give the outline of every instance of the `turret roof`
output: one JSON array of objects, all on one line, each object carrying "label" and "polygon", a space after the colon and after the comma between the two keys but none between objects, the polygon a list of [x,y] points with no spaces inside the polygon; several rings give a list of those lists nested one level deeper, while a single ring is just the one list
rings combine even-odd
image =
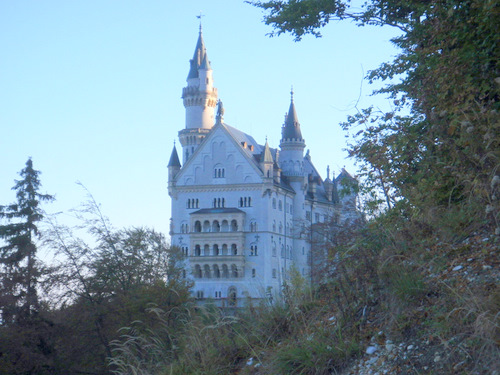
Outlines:
[{"label": "turret roof", "polygon": [[284,126],[282,130],[282,139],[302,139],[301,131],[295,107],[293,100],[293,93],[292,91],[291,101],[288,113],[286,117]]},{"label": "turret roof", "polygon": [[207,54],[206,49],[203,38],[201,28],[200,30],[198,40],[196,46],[193,57],[190,61],[190,69],[187,79],[199,77],[198,69],[203,68],[201,69],[209,70],[211,69]]},{"label": "turret roof", "polygon": [[168,165],[168,167],[179,167],[180,169],[181,165],[180,162],[175,145],[174,143],[174,145],[170,159]]},{"label": "turret roof", "polygon": [[263,156],[263,160],[262,158],[263,163],[272,163],[274,162],[272,154],[266,138],[266,142],[264,147]]}]

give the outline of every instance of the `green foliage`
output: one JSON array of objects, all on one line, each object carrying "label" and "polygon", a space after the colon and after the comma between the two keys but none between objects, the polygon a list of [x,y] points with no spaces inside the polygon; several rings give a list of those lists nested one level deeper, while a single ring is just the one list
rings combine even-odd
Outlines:
[{"label": "green foliage", "polygon": [[40,203],[55,199],[50,195],[39,193],[41,185],[39,178],[40,172],[34,169],[32,160],[28,159],[26,166],[20,173],[22,179],[17,181],[12,189],[16,191],[17,201],[12,204],[0,207],[0,219],[7,220],[6,224],[0,226],[0,261],[0,374],[45,374],[54,373],[54,349],[51,337],[51,323],[46,318],[38,297],[37,285],[44,271],[43,267],[36,258],[37,248],[36,241],[40,235],[37,224],[43,219],[43,212],[40,207]]},{"label": "green foliage", "polygon": [[36,286],[40,274],[40,270],[37,265],[36,256],[37,247],[34,240],[39,236],[37,224],[44,216],[38,204],[44,201],[52,201],[54,196],[38,193],[41,186],[39,178],[40,171],[34,170],[32,160],[28,159],[26,166],[20,173],[22,179],[17,181],[13,188],[16,192],[17,202],[6,206],[0,206],[0,219],[5,219],[10,222],[5,225],[0,225],[0,238],[6,242],[0,248],[0,270],[1,274],[0,295],[0,324],[4,325],[14,323],[24,319],[28,319],[38,309],[38,300]]},{"label": "green foliage", "polygon": [[387,1],[372,0],[365,3],[359,11],[354,11],[349,1],[327,2],[313,0],[267,1],[250,3],[266,10],[265,22],[273,26],[276,34],[290,32],[299,40],[305,34],[319,35],[318,29],[332,20],[351,19],[362,25],[386,25],[398,27],[403,33],[392,41],[402,50],[392,63],[386,63],[367,74],[371,83],[376,80],[390,82],[376,93],[388,95],[393,101],[394,110],[382,112],[369,108],[349,117],[342,127],[353,136],[348,152],[359,164],[362,179],[360,189],[368,202],[368,214],[379,214],[385,210],[397,208],[405,216],[425,215],[432,209],[457,205],[482,208],[482,212],[470,211],[477,221],[485,219],[499,228],[499,207],[500,127],[499,115],[500,79],[500,48],[498,35],[499,3],[491,0],[447,1],[428,2],[391,0]]},{"label": "green foliage", "polygon": [[[72,229],[58,225],[54,221],[45,241],[58,253],[52,276],[53,294],[59,293],[54,319],[58,328],[65,330],[68,334],[59,338],[60,354],[65,363],[61,366],[75,372],[82,371],[107,371],[107,358],[114,358],[111,342],[119,337],[118,331],[123,327],[129,327],[133,321],[141,321],[152,330],[158,328],[157,324],[163,324],[147,312],[152,303],[166,311],[171,311],[187,302],[191,285],[182,278],[180,261],[182,256],[179,249],[168,247],[162,234],[149,229],[139,228],[115,230],[101,212],[98,204],[89,195],[89,201],[77,214],[82,223],[80,230],[85,229],[93,240],[91,244],[77,237]],[[170,314],[168,324],[176,327],[175,314]],[[85,337],[76,341],[74,337]]]}]

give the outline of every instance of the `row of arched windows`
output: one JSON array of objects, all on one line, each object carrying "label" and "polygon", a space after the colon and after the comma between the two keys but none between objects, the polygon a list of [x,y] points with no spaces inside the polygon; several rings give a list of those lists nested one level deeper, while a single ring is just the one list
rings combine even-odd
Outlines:
[{"label": "row of arched windows", "polygon": [[194,256],[209,256],[232,255],[240,255],[236,244],[231,244],[230,248],[227,244],[222,244],[222,247],[217,244],[209,245],[205,244],[202,249],[201,245],[197,244],[194,249]]},{"label": "row of arched windows", "polygon": [[237,278],[243,276],[243,272],[239,270],[237,266],[233,264],[229,266],[227,264],[223,264],[219,267],[220,266],[216,264],[211,266],[207,265],[202,266],[197,264],[195,265],[193,270],[195,278],[203,278],[207,279],[214,278],[218,279],[219,278]]},{"label": "row of arched windows", "polygon": [[238,231],[238,224],[237,220],[232,219],[230,223],[228,220],[223,220],[220,222],[217,220],[213,220],[211,224],[210,221],[206,220],[202,224],[200,220],[195,221],[194,228],[194,232],[233,232]]}]

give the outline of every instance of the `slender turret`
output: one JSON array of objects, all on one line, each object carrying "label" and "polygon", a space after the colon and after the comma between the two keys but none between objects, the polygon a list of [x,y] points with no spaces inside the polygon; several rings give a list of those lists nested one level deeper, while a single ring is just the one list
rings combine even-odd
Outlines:
[{"label": "slender turret", "polygon": [[280,142],[281,153],[279,161],[284,175],[291,176],[303,176],[303,153],[305,146],[305,142],[302,136],[300,127],[293,99],[293,89],[291,92],[291,101],[289,110],[285,117],[285,122],[282,128],[282,138]]},{"label": "slender turret", "polygon": [[187,86],[183,88],[182,97],[186,112],[185,129],[179,132],[179,138],[183,148],[183,160],[186,162],[209,131],[214,126],[215,120],[214,114],[217,101],[217,90],[214,86],[211,66],[208,57],[203,38],[201,24],[198,38],[193,57],[190,61],[190,67],[187,79]]}]

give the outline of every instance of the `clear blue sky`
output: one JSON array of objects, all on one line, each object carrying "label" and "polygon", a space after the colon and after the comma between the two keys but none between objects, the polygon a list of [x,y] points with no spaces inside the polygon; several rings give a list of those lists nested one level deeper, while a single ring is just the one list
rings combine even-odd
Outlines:
[{"label": "clear blue sky", "polygon": [[342,166],[355,173],[352,162],[345,159],[345,138],[338,124],[356,111],[353,107],[360,95],[359,109],[370,105],[387,106],[388,102],[370,96],[372,89],[362,78],[366,72],[397,53],[389,41],[397,32],[392,28],[358,27],[347,21],[328,25],[323,31],[324,38],[306,37],[298,44],[288,35],[272,39],[265,35],[272,30],[262,22],[262,11],[238,0],[142,1],[95,0],[75,1],[5,0],[0,2],[0,204],[8,204],[16,200],[12,187],[28,157],[32,156],[35,168],[41,171],[42,191],[56,195],[57,201],[44,207],[50,212],[62,211],[59,221],[71,220],[67,211],[85,200],[85,193],[75,182],[80,181],[87,187],[116,227],[150,226],[167,234],[170,215],[170,202],[167,192],[167,164],[177,132],[184,127],[184,108],[180,97],[198,35],[197,13],[203,11],[203,34],[214,73],[214,80],[225,109],[225,122],[250,134],[262,144],[267,136],[271,147],[278,147],[284,115],[288,108],[290,87],[294,87],[296,107],[307,147],[318,170],[325,179],[327,164],[337,173]]}]

